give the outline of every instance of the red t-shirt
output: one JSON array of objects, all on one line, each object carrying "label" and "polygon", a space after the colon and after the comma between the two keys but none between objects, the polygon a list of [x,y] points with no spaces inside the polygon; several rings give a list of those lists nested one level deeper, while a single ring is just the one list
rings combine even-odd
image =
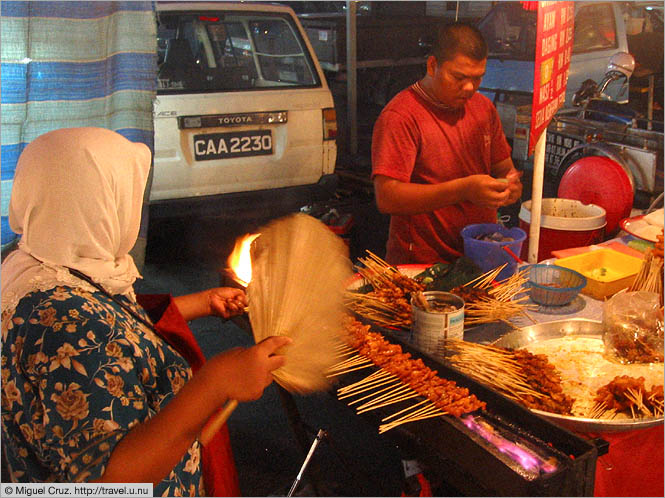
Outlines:
[{"label": "red t-shirt", "polygon": [[[374,125],[372,144],[372,176],[383,175],[405,182],[427,184],[439,183],[474,174],[490,174],[492,165],[510,157],[511,151],[503,132],[497,111],[488,98],[476,92],[461,110],[442,110],[430,104],[409,87],[398,94],[387,104]],[[389,263],[396,264],[449,262],[461,256],[464,251],[460,230],[469,223],[496,223],[497,210],[481,208],[469,202],[462,202],[424,214],[391,216],[386,258]]]}]

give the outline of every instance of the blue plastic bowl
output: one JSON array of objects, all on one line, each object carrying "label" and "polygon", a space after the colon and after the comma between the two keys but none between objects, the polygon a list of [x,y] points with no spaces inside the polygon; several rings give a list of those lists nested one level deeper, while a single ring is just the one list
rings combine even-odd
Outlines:
[{"label": "blue plastic bowl", "polygon": [[[518,263],[503,247],[508,246],[515,255],[520,255],[522,245],[526,237],[526,232],[519,227],[507,228],[499,224],[484,223],[467,225],[461,231],[464,247],[464,255],[471,259],[484,273],[506,264],[505,268],[497,275],[496,280],[502,280],[508,278],[515,273]],[[505,237],[513,238],[513,241],[505,242],[494,242],[475,239],[476,237],[490,234],[498,232]]]},{"label": "blue plastic bowl", "polygon": [[570,269],[553,265],[536,264],[528,266],[528,276],[529,280],[528,284],[530,296],[533,301],[539,304],[549,306],[560,306],[565,305],[571,302],[587,284],[587,280],[582,274]]}]

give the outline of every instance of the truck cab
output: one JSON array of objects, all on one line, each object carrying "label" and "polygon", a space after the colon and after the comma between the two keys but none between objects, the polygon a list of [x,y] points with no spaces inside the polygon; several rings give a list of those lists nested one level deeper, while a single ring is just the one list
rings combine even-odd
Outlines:
[{"label": "truck cab", "polygon": [[[489,53],[485,75],[479,91],[494,101],[501,118],[505,133],[513,148],[513,159],[519,163],[527,163],[534,71],[536,24],[536,11],[524,9],[521,2],[498,2],[478,25],[488,43]],[[571,107],[574,93],[581,88],[584,81],[590,79],[598,83],[602,80],[607,70],[610,58],[617,53],[625,52],[634,53],[638,66],[652,65],[655,73],[659,72],[662,83],[663,37],[662,18],[644,15],[658,2],[575,2],[574,41],[564,107]],[[605,98],[621,104],[629,101],[630,87],[627,79],[620,79],[608,85],[604,92]],[[650,46],[649,50],[641,49],[642,44]],[[641,38],[650,39],[647,43],[640,42]]]},{"label": "truck cab", "polygon": [[[532,92],[533,86],[536,32],[536,11],[524,9],[519,2],[499,2],[478,25],[488,44],[489,52],[486,71],[480,90],[492,99],[496,91]],[[617,52],[628,52],[628,47],[624,20],[620,4],[616,2],[575,2],[574,43],[566,95],[566,106],[571,105],[573,93],[579,88],[584,80],[591,79],[599,82],[604,76],[609,58]],[[619,101],[628,99],[628,89],[618,86],[608,89],[613,100]]]}]

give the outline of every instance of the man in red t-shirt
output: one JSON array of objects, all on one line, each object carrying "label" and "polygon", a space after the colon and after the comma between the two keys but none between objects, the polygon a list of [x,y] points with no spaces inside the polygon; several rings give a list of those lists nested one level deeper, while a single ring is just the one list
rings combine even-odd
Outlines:
[{"label": "man in red t-shirt", "polygon": [[378,210],[391,215],[386,261],[393,264],[450,262],[463,254],[463,244],[460,232],[464,226],[474,223],[496,223],[498,207],[510,205],[520,199],[522,188],[519,172],[514,167],[497,111],[491,102],[477,91],[485,71],[487,47],[479,31],[471,25],[456,22],[442,27],[427,63],[427,72],[423,79],[399,93],[386,105],[374,126],[372,146],[372,173]]}]

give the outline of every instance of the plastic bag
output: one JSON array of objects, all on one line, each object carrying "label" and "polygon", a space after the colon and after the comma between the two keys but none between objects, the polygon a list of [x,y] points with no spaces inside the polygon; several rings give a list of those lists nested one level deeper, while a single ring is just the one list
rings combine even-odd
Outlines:
[{"label": "plastic bag", "polygon": [[650,292],[638,291],[636,292],[622,292],[615,295],[604,304],[603,326],[604,330],[603,338],[606,354],[622,364],[663,362],[663,308],[661,307],[659,294]]}]

